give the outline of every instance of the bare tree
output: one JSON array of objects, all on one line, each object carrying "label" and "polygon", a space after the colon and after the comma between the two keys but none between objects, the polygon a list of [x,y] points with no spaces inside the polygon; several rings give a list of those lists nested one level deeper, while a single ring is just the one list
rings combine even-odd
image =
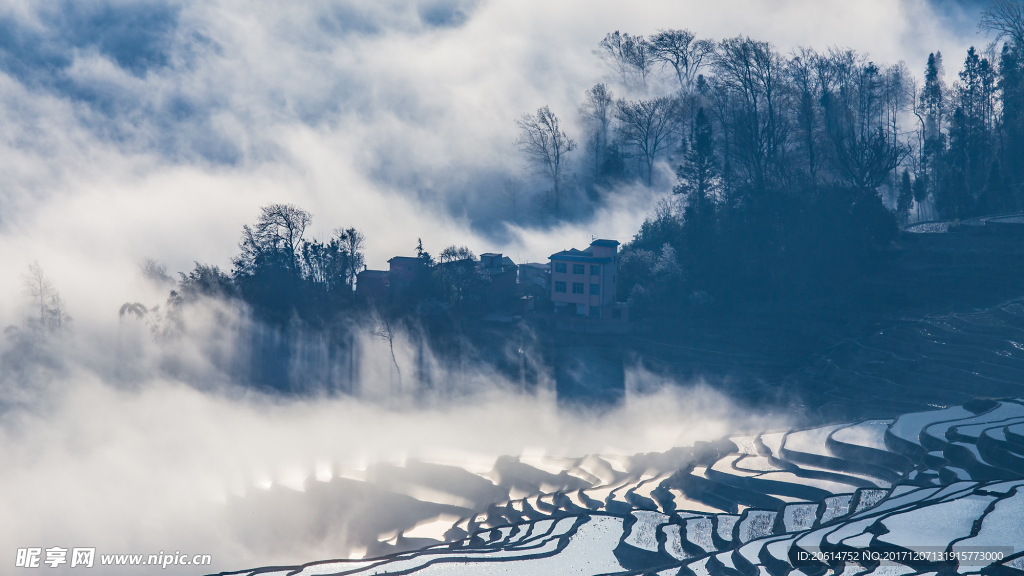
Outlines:
[{"label": "bare tree", "polygon": [[394,341],[396,336],[396,332],[390,319],[385,315],[376,312],[373,320],[374,324],[371,328],[371,334],[387,342],[389,346],[390,355],[398,377],[398,388],[401,389],[402,385],[402,378],[401,373],[394,350]]},{"label": "bare tree", "polygon": [[1024,47],[1024,4],[1019,0],[994,0],[982,11],[978,26],[981,31],[995,33],[995,42],[1008,37],[1012,43],[1018,47]]},{"label": "bare tree", "polygon": [[595,179],[602,175],[602,167],[608,147],[609,134],[614,113],[614,96],[604,83],[600,83],[585,92],[585,100],[580,111],[583,118],[589,126],[591,133],[587,140],[587,147],[593,158]]},{"label": "bare tree", "polygon": [[69,329],[71,324],[72,318],[68,313],[65,303],[56,290],[49,300],[47,308],[49,316],[48,320],[50,330],[59,334]]},{"label": "bare tree", "polygon": [[819,144],[822,137],[821,115],[819,109],[823,88],[823,76],[821,72],[828,69],[820,66],[821,56],[810,48],[797,48],[787,65],[788,79],[793,88],[794,104],[793,109],[795,124],[800,133],[793,151],[803,157],[806,181],[813,187],[817,185],[818,173],[821,168],[821,153]]},{"label": "bare tree", "polygon": [[[905,146],[904,160],[911,155],[910,145],[900,138],[901,131],[899,121],[905,114],[913,97],[911,82],[913,78],[904,61],[900,61],[884,70],[883,85],[886,112],[888,116],[886,129],[891,147],[895,154],[901,146]],[[892,176],[893,188],[896,188],[898,176],[897,167],[893,167]]]},{"label": "bare tree", "polygon": [[607,35],[599,44],[599,48],[593,52],[602,59],[615,73],[621,80],[622,84],[628,88],[639,87],[646,91],[647,85],[647,78],[651,71],[654,60],[651,44],[642,36],[634,36],[616,31]]},{"label": "bare tree", "polygon": [[28,270],[22,277],[24,293],[30,300],[32,308],[38,311],[37,321],[39,326],[43,327],[47,325],[47,305],[56,293],[56,291],[42,269],[38,262],[35,261],[29,265]]},{"label": "bare tree", "polygon": [[[915,182],[924,172],[924,140],[925,136],[926,122],[923,116],[923,106],[919,94],[918,80],[911,76],[908,81],[910,112],[915,116],[918,121],[918,128],[914,131],[917,140],[916,155],[911,155],[910,158],[913,163],[913,171],[915,175]],[[924,197],[919,200],[915,198],[918,203],[924,200]]]},{"label": "bare tree", "polygon": [[69,328],[72,320],[60,295],[46,276],[38,262],[33,262],[22,276],[24,294],[28,297],[32,313],[30,317],[29,324],[41,332],[61,333]]},{"label": "bare tree", "polygon": [[441,252],[439,258],[439,263],[444,264],[465,260],[470,260],[475,259],[475,254],[466,246],[460,246],[450,245]]},{"label": "bare tree", "polygon": [[558,119],[546,105],[538,109],[536,114],[526,114],[516,122],[522,131],[516,142],[533,167],[551,181],[555,216],[560,217],[561,185],[568,162],[567,155],[576,149],[576,143],[561,130]]},{"label": "bare tree", "polygon": [[340,244],[342,251],[347,255],[346,266],[346,281],[351,289],[354,289],[356,278],[364,263],[364,256],[362,252],[364,245],[365,237],[353,227],[346,229],[336,229],[334,233]]},{"label": "bare tree", "polygon": [[653,180],[653,166],[658,156],[675,142],[675,138],[683,124],[680,101],[672,97],[662,97],[649,100],[631,101],[619,100],[617,108],[617,117],[620,123],[619,127],[624,141],[634,148],[646,171],[646,182],[649,187]]},{"label": "bare tree", "polygon": [[903,99],[891,93],[903,87],[894,85],[897,81],[902,85],[902,77],[894,77],[851,50],[832,50],[821,64],[830,68],[829,81],[821,97],[825,128],[832,142],[833,160],[840,176],[857,189],[868,190],[876,189],[903,160],[909,152],[909,148],[898,140],[898,125],[892,119],[902,111]]},{"label": "bare tree", "polygon": [[701,69],[706,66],[715,49],[715,43],[710,40],[696,40],[694,34],[688,30],[659,30],[649,41],[651,55],[653,60],[661,62],[672,67],[676,75],[681,91],[685,92],[693,88],[697,77]]},{"label": "bare tree", "polygon": [[724,119],[725,136],[732,148],[731,152],[747,172],[746,176],[760,187],[771,177],[777,177],[784,171],[776,169],[782,166],[788,134],[788,126],[785,113],[787,103],[782,59],[769,43],[755,41],[745,37],[722,40],[715,54],[716,90],[729,113]]},{"label": "bare tree", "polygon": [[628,86],[631,72],[631,67],[625,46],[625,42],[624,35],[627,39],[630,36],[621,34],[618,30],[608,34],[598,45],[598,49],[593,51],[619,78],[622,86]]},{"label": "bare tree", "polygon": [[242,252],[235,260],[235,265],[244,270],[252,266],[260,255],[277,252],[289,254],[292,260],[297,259],[303,235],[312,218],[310,213],[292,204],[271,204],[261,208],[261,213],[255,226],[243,225],[243,236],[239,246]]}]

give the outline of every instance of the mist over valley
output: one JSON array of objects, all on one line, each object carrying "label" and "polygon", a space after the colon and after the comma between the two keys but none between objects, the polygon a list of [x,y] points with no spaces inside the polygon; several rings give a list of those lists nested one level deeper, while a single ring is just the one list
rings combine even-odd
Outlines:
[{"label": "mist over valley", "polygon": [[[1017,0],[814,2],[505,2],[481,0],[327,1],[295,5],[241,2],[46,2],[0,4],[0,494],[0,564],[4,573],[96,571],[113,574],[682,574],[688,576],[962,573],[1003,576],[1024,573],[1024,394],[1024,5]],[[851,551],[904,553],[894,564],[827,555]],[[983,552],[975,564],[955,551]]]}]

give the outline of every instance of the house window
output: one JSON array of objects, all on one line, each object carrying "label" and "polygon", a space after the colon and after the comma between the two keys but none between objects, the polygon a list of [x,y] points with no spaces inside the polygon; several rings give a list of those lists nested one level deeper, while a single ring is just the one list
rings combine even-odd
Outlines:
[{"label": "house window", "polygon": [[590,286],[590,294],[593,295],[599,295],[600,293],[600,285],[596,283],[591,283]]},{"label": "house window", "polygon": [[555,284],[555,292],[560,293],[565,293],[566,291],[566,282],[556,281]]},{"label": "house window", "polygon": [[591,306],[590,311],[590,317],[592,318],[599,319],[600,317],[600,308],[596,306]]},{"label": "house window", "polygon": [[555,272],[558,273],[566,273],[567,271],[567,264],[565,263],[555,263]]},{"label": "house window", "polygon": [[578,274],[580,275],[585,274],[585,265],[581,264],[573,264],[573,274]]},{"label": "house window", "polygon": [[600,273],[600,266],[598,265],[590,265],[590,269],[591,275],[599,275]]},{"label": "house window", "polygon": [[576,283],[574,282],[572,286],[572,290],[573,294],[584,294],[584,284],[582,283]]}]

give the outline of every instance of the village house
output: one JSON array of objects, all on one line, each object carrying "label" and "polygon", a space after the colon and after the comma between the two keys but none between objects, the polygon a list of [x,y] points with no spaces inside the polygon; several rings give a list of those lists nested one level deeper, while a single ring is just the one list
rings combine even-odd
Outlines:
[{"label": "village house", "polygon": [[356,279],[356,291],[357,297],[366,300],[383,301],[388,289],[388,272],[380,270],[369,270],[364,264],[364,269],[357,274]]},{"label": "village house", "polygon": [[597,239],[585,250],[569,249],[550,255],[551,285],[551,300],[557,312],[573,314],[596,319],[615,320],[628,320],[628,307],[615,302],[617,274],[617,249],[619,241],[605,239]]},{"label": "village house", "polygon": [[[459,297],[483,298],[494,304],[517,293],[518,267],[509,257],[494,253],[486,253],[478,260],[466,259],[434,264],[434,270],[440,271],[439,278],[443,281],[455,282],[452,288],[472,291]],[[388,294],[400,297],[411,289],[414,284],[430,277],[432,269],[428,268],[425,260],[418,257],[396,256],[388,260],[389,269],[385,271],[365,269],[357,274],[356,294],[364,298],[380,301]],[[485,282],[479,287],[472,282],[466,283],[469,279],[481,279]],[[479,276],[466,273],[470,270],[479,271]]]},{"label": "village house", "polygon": [[377,301],[383,301],[388,293],[400,293],[405,292],[425,269],[422,258],[397,256],[388,260],[389,267],[388,271],[378,270],[371,270],[364,266],[364,270],[357,274],[356,288],[357,296]]},{"label": "village house", "polygon": [[[506,309],[514,297],[519,299],[520,312],[534,311],[537,300],[545,306],[536,310],[550,309],[545,301],[548,297],[556,313],[605,321],[630,322],[630,303],[616,302],[617,256],[619,241],[597,238],[586,250],[568,249],[551,255],[549,263],[532,263],[517,265],[509,258],[499,253],[483,253],[479,261],[468,259],[436,264],[433,272],[425,267],[425,262],[422,258],[397,256],[388,260],[389,271],[363,270],[357,277],[357,293],[364,298],[381,301],[387,296],[403,298],[418,279],[434,277],[434,281],[449,284],[448,289],[457,291],[459,300],[475,301],[492,310]],[[475,269],[475,274],[466,274]]]},{"label": "village house", "polygon": [[518,273],[519,268],[510,258],[499,253],[485,253],[480,256],[480,268],[490,279],[490,291],[493,296],[508,296],[513,294],[517,291]]},{"label": "village house", "polygon": [[519,281],[522,286],[523,291],[528,291],[528,287],[536,287],[542,290],[546,295],[549,290],[550,278],[550,267],[549,263],[525,263],[520,265],[519,272]]},{"label": "village house", "polygon": [[389,285],[391,289],[403,289],[415,281],[424,268],[424,263],[423,259],[416,257],[395,256],[388,260],[389,268],[388,273]]}]

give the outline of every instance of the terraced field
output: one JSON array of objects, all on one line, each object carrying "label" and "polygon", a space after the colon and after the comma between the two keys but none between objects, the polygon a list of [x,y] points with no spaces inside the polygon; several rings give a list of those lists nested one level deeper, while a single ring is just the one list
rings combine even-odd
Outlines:
[{"label": "terraced field", "polygon": [[[381,544],[395,547],[393,553],[360,560],[336,560],[232,572],[239,575],[504,574],[643,574],[699,576],[771,576],[956,574],[1024,574],[1024,401],[1018,399],[976,401],[936,410],[903,414],[897,417],[732,438],[666,453],[558,459],[505,458],[485,475],[495,493],[517,493],[533,481],[534,491],[484,506],[445,526],[435,539],[406,537],[420,528],[402,531]],[[400,549],[414,540],[417,549]],[[885,558],[864,553],[885,551]],[[573,488],[542,489],[557,484]]]},{"label": "terraced field", "polygon": [[990,397],[1019,396],[1024,393],[1024,301],[1012,300],[985,310],[928,316],[921,320],[899,322],[865,337],[844,340],[833,346],[812,363],[782,380],[788,390],[798,390],[807,406],[813,407],[827,420],[832,413],[857,413],[877,415],[893,415],[931,405],[947,405],[965,402],[978,395]]}]

